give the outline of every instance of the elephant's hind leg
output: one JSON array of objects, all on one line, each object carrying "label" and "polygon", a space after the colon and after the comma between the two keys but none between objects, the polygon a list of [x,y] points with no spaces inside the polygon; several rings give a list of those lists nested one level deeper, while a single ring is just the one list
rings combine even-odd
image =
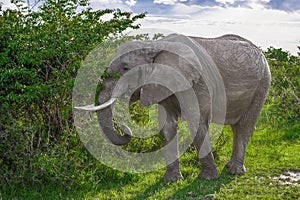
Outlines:
[{"label": "elephant's hind leg", "polygon": [[230,161],[225,165],[229,168],[229,172],[232,174],[242,174],[246,172],[246,169],[244,165],[244,157],[246,146],[250,137],[252,134],[253,128],[251,129],[249,128],[245,129],[243,125],[243,123],[237,123],[237,124],[230,126],[232,127],[233,135],[233,140],[232,155]]},{"label": "elephant's hind leg", "polygon": [[234,136],[233,135],[233,140],[232,155],[230,160],[226,166],[228,167],[231,174],[241,174],[245,173],[246,169],[244,165],[244,157],[246,148],[248,141],[252,134],[254,130],[256,122],[265,100],[267,93],[269,85],[269,79],[266,78],[261,81],[265,84],[260,85],[250,106],[248,110],[235,125],[231,125]]},{"label": "elephant's hind leg", "polygon": [[208,180],[216,179],[220,176],[216,168],[216,166],[213,155],[211,151],[211,147],[208,132],[208,125],[206,124],[201,124],[199,128],[196,136],[194,139],[194,145],[196,146],[198,154],[198,159],[200,160],[202,167],[201,173],[199,174],[199,178],[205,179]]}]

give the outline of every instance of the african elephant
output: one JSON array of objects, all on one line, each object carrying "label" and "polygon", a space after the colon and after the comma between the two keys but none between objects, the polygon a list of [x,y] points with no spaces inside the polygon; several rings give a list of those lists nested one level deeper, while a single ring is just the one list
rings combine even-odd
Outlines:
[{"label": "african elephant", "polygon": [[[254,127],[267,95],[271,77],[268,64],[262,52],[251,42],[237,35],[226,35],[216,38],[187,37],[182,35],[172,34],[161,40],[144,42],[138,41],[127,42],[119,48],[107,71],[117,73],[122,76],[138,66],[149,64],[150,73],[156,70],[155,64],[162,66],[169,66],[180,72],[190,85],[184,89],[192,89],[197,97],[201,119],[193,141],[199,152],[203,142],[208,133],[209,123],[220,123],[231,126],[234,135],[233,140],[232,155],[227,165],[231,174],[241,174],[245,172],[244,160],[245,150],[249,139],[252,134]],[[167,141],[171,141],[177,134],[177,127],[178,119],[182,114],[176,94],[183,91],[171,90],[158,84],[148,83],[139,88],[132,94],[131,102],[139,100],[142,106],[158,103],[165,109],[167,116],[160,132],[165,137]],[[131,132],[128,127],[122,125],[123,135],[118,134],[114,129],[112,117],[112,106],[115,100],[111,94],[119,78],[109,77],[104,82],[105,89],[100,92],[99,98],[100,106],[94,106],[76,107],[83,110],[97,111],[100,126],[107,140],[116,145],[126,145],[131,139]],[[165,153],[167,167],[163,180],[176,180],[182,178],[178,156],[178,148],[175,142]],[[216,179],[219,175],[214,160],[213,155],[210,150],[203,156],[198,155],[203,168],[198,178],[209,179]],[[212,109],[214,105],[212,99],[219,97],[211,88],[219,89],[215,84],[216,80],[221,81],[224,87],[226,100],[224,120],[218,120],[218,115],[214,116]],[[220,77],[211,80],[206,77],[213,66],[217,69]],[[172,156],[177,158],[169,161]],[[201,73],[207,69],[208,73]]]}]

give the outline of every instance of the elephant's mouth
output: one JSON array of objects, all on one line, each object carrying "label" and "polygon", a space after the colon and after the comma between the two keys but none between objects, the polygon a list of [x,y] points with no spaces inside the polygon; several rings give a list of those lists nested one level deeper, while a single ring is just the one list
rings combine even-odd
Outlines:
[{"label": "elephant's mouth", "polygon": [[[123,133],[123,135],[119,135],[114,128],[112,112],[113,105],[115,102],[117,98],[111,97],[106,101],[97,106],[93,105],[95,104],[85,106],[77,107],[75,107],[75,109],[85,111],[96,111],[98,115],[99,123],[99,124],[106,139],[110,142],[115,145],[119,145],[119,146],[127,144],[131,140],[132,136],[132,132],[128,126],[124,125],[119,126],[121,130]],[[140,96],[140,88],[138,88],[131,94],[129,103],[131,104],[139,100]],[[110,94],[111,92],[107,92],[106,92]]]}]

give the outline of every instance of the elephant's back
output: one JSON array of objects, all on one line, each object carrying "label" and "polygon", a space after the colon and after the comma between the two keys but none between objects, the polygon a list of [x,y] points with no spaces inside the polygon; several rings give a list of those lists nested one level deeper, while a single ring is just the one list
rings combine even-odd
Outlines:
[{"label": "elephant's back", "polygon": [[213,39],[197,38],[197,43],[203,47],[211,57],[220,72],[226,87],[227,86],[230,87],[231,85],[242,89],[249,85],[255,86],[253,84],[258,82],[261,80],[265,70],[268,70],[268,65],[266,60],[260,49],[253,44],[249,41],[239,36],[235,35],[225,35],[218,38]]},{"label": "elephant's back", "polygon": [[226,124],[233,124],[238,121],[241,115],[246,112],[251,103],[261,79],[265,73],[264,72],[268,69],[268,65],[264,56],[260,50],[256,46],[246,39],[232,35],[229,35],[214,39],[207,39],[201,38],[196,40],[200,45],[206,49],[207,53],[211,56],[217,67],[222,77],[225,88],[227,100]]}]

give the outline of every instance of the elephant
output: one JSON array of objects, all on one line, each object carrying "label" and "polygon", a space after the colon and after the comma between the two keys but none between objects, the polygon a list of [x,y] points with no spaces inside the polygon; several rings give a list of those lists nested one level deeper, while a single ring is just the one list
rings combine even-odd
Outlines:
[{"label": "elephant", "polygon": [[[194,91],[198,101],[198,105],[201,118],[193,142],[199,153],[208,133],[209,123],[219,123],[231,126],[233,135],[232,155],[226,166],[231,174],[245,174],[244,157],[247,144],[254,130],[255,125],[267,95],[270,84],[271,76],[268,64],[261,50],[248,40],[237,35],[225,35],[215,38],[207,38],[186,36],[178,34],[171,34],[162,39],[154,41],[133,41],[127,42],[121,46],[106,71],[120,74],[121,77],[138,66],[145,65],[151,67],[150,73],[156,70],[156,74],[163,73],[154,66],[169,66],[182,74],[189,84],[180,91],[172,90],[159,84],[149,83],[136,89],[130,98],[130,102],[140,101],[141,106],[159,104],[166,114],[165,122],[161,126],[160,132],[169,143],[177,134],[178,119],[183,115],[180,107],[180,103],[176,95],[190,89]],[[122,126],[123,135],[117,133],[114,127],[112,112],[112,107],[117,97],[112,96],[113,90],[118,80],[116,77],[107,77],[102,84],[106,87],[100,93],[98,98],[100,106],[90,105],[76,108],[82,110],[97,111],[99,124],[107,140],[113,144],[122,146],[128,143],[132,137],[131,130],[126,126]],[[166,166],[166,172],[163,178],[166,181],[172,181],[183,178],[180,169],[180,164],[178,156],[178,145],[175,141],[165,152]],[[210,180],[218,178],[219,176],[211,149],[202,157],[198,152],[198,158],[202,166],[199,178]],[[214,103],[213,98],[219,98],[217,92],[211,92],[215,89],[218,90],[219,86],[214,85],[216,81],[221,81],[225,92],[225,109],[224,120],[218,120],[218,114],[213,114],[212,110]],[[211,79],[206,77],[213,66],[218,70],[219,76]],[[208,73],[201,73],[207,69]],[[176,157],[170,161],[169,157]],[[159,109],[158,116],[162,115]]]}]

